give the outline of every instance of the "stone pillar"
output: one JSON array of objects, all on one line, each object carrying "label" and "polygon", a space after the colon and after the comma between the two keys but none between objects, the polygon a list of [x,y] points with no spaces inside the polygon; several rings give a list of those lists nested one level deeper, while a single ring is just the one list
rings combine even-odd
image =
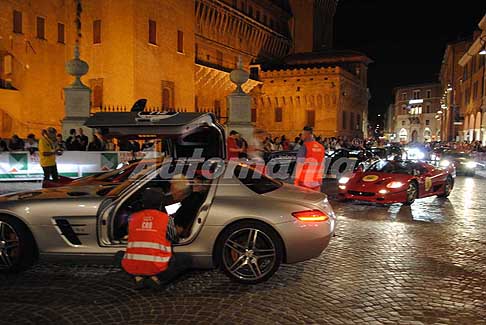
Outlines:
[{"label": "stone pillar", "polygon": [[226,125],[227,137],[230,131],[234,130],[238,132],[246,139],[248,143],[252,140],[254,128],[251,119],[251,96],[244,92],[241,86],[248,81],[249,77],[248,72],[244,71],[241,56],[238,62],[237,69],[232,71],[230,75],[231,81],[236,85],[236,89],[232,93],[227,96],[227,105],[228,119]]},{"label": "stone pillar", "polygon": [[89,68],[88,64],[84,61],[80,59],[79,44],[81,36],[81,17],[82,9],[81,0],[76,0],[76,18],[75,22],[76,30],[76,38],[74,50],[74,58],[66,63],[65,68],[67,73],[75,78],[72,84],[64,88],[65,112],[65,116],[62,122],[62,132],[64,140],[69,134],[69,130],[83,128],[84,130],[84,134],[88,136],[92,133],[91,129],[84,126],[85,122],[89,118],[91,105],[90,101],[91,97],[91,90],[81,82],[81,77],[88,72]]}]

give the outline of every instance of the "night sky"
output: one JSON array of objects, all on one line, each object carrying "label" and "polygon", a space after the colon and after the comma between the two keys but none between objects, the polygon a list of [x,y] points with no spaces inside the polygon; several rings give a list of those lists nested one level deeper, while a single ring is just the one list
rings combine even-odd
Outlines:
[{"label": "night sky", "polygon": [[404,1],[388,0],[340,0],[335,19],[335,47],[339,49],[351,49],[364,52],[375,62],[369,66],[369,85],[372,97],[369,104],[370,119],[375,120],[376,114],[383,113],[388,105],[393,102],[392,93],[392,88],[396,86],[433,81],[437,81],[446,43],[452,41],[471,36],[477,25],[486,12],[486,1],[480,0],[445,1],[437,0],[408,0]]}]

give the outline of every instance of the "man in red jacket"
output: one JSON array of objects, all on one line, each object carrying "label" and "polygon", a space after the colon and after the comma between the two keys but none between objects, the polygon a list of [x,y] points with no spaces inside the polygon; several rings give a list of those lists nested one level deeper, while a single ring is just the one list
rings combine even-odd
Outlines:
[{"label": "man in red jacket", "polygon": [[321,144],[314,139],[313,132],[313,128],[306,126],[303,130],[301,137],[303,144],[297,154],[297,160],[294,184],[297,186],[308,188],[319,192],[321,189],[324,170],[325,149]]},{"label": "man in red jacket", "polygon": [[188,268],[190,262],[184,255],[177,255],[177,265],[172,250],[172,244],[177,243],[179,238],[173,219],[164,211],[160,211],[162,196],[162,190],[159,188],[146,188],[142,196],[144,209],[133,213],[130,217],[127,248],[122,261],[122,268],[128,273],[134,276],[137,290],[146,286],[154,288],[159,287],[161,283],[160,278],[165,282],[169,282],[179,274],[183,270]]}]

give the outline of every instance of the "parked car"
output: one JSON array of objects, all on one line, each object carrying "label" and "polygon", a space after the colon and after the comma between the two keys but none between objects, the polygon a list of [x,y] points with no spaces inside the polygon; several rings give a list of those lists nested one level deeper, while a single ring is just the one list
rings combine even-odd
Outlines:
[{"label": "parked car", "polygon": [[471,156],[470,154],[462,151],[447,150],[442,153],[440,162],[440,166],[445,167],[452,165],[456,168],[457,173],[460,174],[471,177],[475,176],[477,164]]},{"label": "parked car", "polygon": [[[115,254],[126,247],[126,235],[129,215],[140,208],[141,198],[146,191],[155,191],[161,195],[161,207],[168,207],[177,204],[169,194],[170,174],[182,166],[176,173],[182,173],[190,178],[189,171],[196,171],[208,178],[206,196],[197,213],[186,237],[174,246],[175,253],[184,253],[191,256],[193,268],[208,268],[219,267],[230,279],[248,284],[258,283],[266,280],[274,274],[282,263],[295,263],[319,256],[328,245],[335,231],[336,217],[325,194],[286,184],[261,174],[247,165],[235,162],[222,163],[225,153],[224,131],[212,114],[196,113],[159,114],[152,117],[136,112],[122,113],[98,113],[88,120],[87,125],[98,128],[107,134],[120,134],[126,135],[155,134],[165,139],[164,148],[175,161],[165,161],[159,168],[146,169],[118,185],[104,186],[69,186],[12,194],[0,197],[0,268],[12,272],[29,268],[38,258],[48,261],[61,261],[97,263],[112,263]],[[195,154],[205,158],[204,162],[184,159]]]},{"label": "parked car", "polygon": [[42,184],[44,188],[49,188],[67,186],[75,186],[98,185],[112,185],[119,184],[126,180],[132,173],[136,173],[156,163],[161,160],[149,159],[142,159],[129,162],[122,164],[119,168],[105,172],[97,173],[96,174],[78,178],[73,178],[60,176],[59,182],[51,181],[44,181]]},{"label": "parked car", "polygon": [[392,161],[380,160],[372,165],[365,171],[360,171],[352,175],[342,178],[338,181],[339,195],[343,200],[355,200],[386,204],[397,203],[412,204],[416,199],[436,195],[440,197],[448,197],[454,187],[455,169],[452,165],[446,168],[437,168],[424,162],[404,161]]},{"label": "parked car", "polygon": [[374,162],[381,158],[375,154],[371,150],[365,149],[347,149],[343,148],[335,151],[331,151],[326,153],[326,159],[327,173],[328,177],[336,176],[347,172],[348,171],[356,171],[359,169],[365,169],[371,165]]}]

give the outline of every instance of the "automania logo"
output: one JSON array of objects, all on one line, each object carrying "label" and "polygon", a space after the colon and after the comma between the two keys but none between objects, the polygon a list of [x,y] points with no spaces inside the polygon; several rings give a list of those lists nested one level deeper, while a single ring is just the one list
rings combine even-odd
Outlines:
[{"label": "automania logo", "polygon": [[160,158],[156,158],[152,155],[146,155],[131,172],[130,179],[135,180],[141,179],[144,175],[157,169],[157,173],[161,180],[171,180],[177,175],[184,175],[186,179],[200,178],[211,180],[222,177],[225,179],[231,179],[235,177],[246,180],[251,179],[257,180],[265,176],[280,180],[290,180],[294,178],[298,170],[308,175],[319,173],[324,177],[339,178],[344,175],[354,171],[358,164],[357,159],[340,158],[331,163],[331,159],[325,159],[324,164],[312,159],[296,158],[285,153],[281,156],[278,156],[266,161],[260,158],[248,159],[231,159],[232,164],[220,158],[216,157],[207,159],[202,157],[203,149],[196,149],[191,157],[187,157],[175,159],[171,157]]}]

